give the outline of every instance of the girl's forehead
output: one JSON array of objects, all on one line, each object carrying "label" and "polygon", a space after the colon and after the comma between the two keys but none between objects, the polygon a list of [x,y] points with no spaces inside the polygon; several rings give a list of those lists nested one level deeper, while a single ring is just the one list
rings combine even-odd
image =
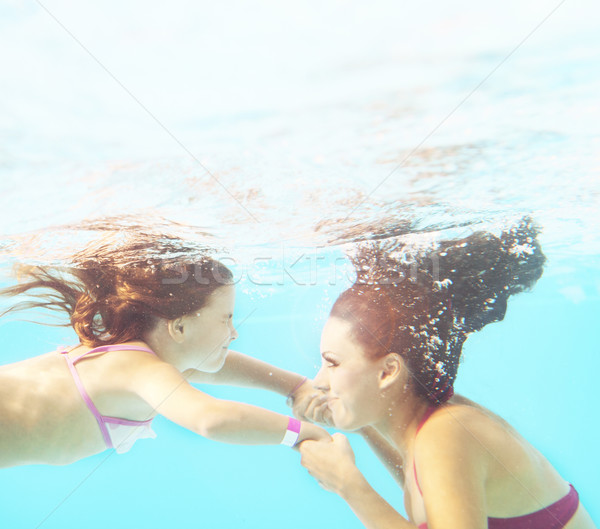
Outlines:
[{"label": "girl's forehead", "polygon": [[235,287],[232,285],[224,285],[219,287],[212,293],[211,297],[216,300],[224,303],[228,303],[235,299]]},{"label": "girl's forehead", "polygon": [[231,285],[225,285],[218,288],[211,293],[206,304],[198,313],[205,311],[213,311],[232,312],[235,300],[235,288]]}]

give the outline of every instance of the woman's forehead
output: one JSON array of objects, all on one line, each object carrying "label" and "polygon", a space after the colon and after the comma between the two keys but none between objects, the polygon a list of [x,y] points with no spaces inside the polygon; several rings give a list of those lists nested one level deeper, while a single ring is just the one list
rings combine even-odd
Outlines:
[{"label": "woman's forehead", "polygon": [[321,340],[321,350],[323,353],[328,351],[333,353],[347,355],[364,354],[361,347],[352,336],[352,324],[345,320],[333,317],[328,319],[323,329]]}]

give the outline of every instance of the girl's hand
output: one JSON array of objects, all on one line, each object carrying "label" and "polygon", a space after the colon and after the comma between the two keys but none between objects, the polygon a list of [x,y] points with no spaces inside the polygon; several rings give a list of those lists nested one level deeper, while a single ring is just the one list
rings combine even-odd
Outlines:
[{"label": "girl's hand", "polygon": [[292,407],[294,415],[299,419],[329,426],[333,426],[331,412],[327,405],[327,397],[324,392],[314,388],[311,380],[306,380],[288,399],[288,405]]},{"label": "girl's hand", "polygon": [[334,433],[330,441],[307,441],[300,444],[301,463],[323,488],[343,496],[343,490],[353,486],[355,479],[360,473],[356,467],[354,453],[347,439],[343,434]]},{"label": "girl's hand", "polygon": [[329,433],[325,430],[319,426],[302,421],[298,439],[296,446],[305,441],[322,441],[331,442],[331,437]]}]

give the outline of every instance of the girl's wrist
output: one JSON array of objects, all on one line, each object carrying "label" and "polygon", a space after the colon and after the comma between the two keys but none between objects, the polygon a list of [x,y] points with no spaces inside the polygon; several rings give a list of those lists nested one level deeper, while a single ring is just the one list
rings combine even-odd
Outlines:
[{"label": "girl's wrist", "polygon": [[287,393],[286,398],[289,399],[293,396],[300,387],[304,385],[304,384],[308,379],[308,377],[304,376],[297,382],[291,390]]},{"label": "girl's wrist", "polygon": [[288,423],[287,428],[281,443],[282,444],[289,447],[294,447],[300,440],[301,425],[301,421],[292,417],[288,417]]},{"label": "girl's wrist", "polygon": [[301,421],[300,433],[298,437],[297,444],[305,440],[322,440],[330,438],[330,436],[327,431],[320,427],[309,422]]}]

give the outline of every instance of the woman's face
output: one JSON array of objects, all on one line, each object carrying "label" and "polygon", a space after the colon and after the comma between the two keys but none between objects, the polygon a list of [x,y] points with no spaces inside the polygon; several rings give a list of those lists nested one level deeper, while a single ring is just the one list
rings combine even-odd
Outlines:
[{"label": "woman's face", "polygon": [[184,327],[187,341],[193,351],[194,364],[189,367],[207,372],[216,372],[223,366],[228,352],[229,344],[239,336],[233,325],[233,315],[235,300],[235,288],[231,285],[226,285],[218,288],[212,293],[206,305],[200,310],[184,317]]},{"label": "woman's face", "polygon": [[378,419],[384,408],[379,381],[382,369],[382,359],[373,360],[367,357],[362,346],[358,344],[351,334],[352,327],[350,323],[342,319],[332,317],[327,321],[322,332],[321,345],[322,366],[315,379],[315,385],[325,391],[328,398],[328,404],[335,426],[344,430],[354,430],[373,423]]}]

